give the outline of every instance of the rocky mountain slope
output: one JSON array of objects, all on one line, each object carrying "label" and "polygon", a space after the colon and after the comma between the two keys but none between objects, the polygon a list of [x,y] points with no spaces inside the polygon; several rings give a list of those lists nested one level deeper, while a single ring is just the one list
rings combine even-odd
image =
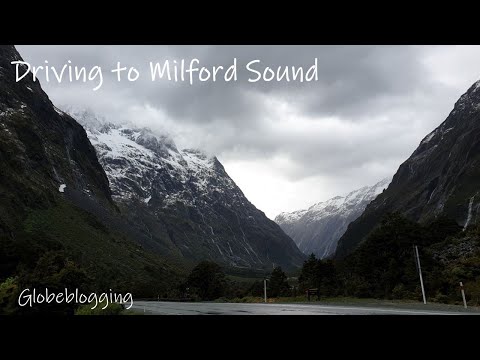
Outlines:
[{"label": "rocky mountain slope", "polygon": [[282,213],[274,219],[288,235],[291,236],[301,251],[307,255],[313,253],[320,259],[329,257],[335,253],[338,240],[345,232],[349,223],[355,220],[364,210],[367,205],[380,193],[387,187],[391,179],[387,178],[370,187],[366,186],[352,192],[345,196],[338,196],[324,202],[320,202],[305,210],[300,210],[289,213]]},{"label": "rocky mountain slope", "polygon": [[[135,291],[144,286],[151,289],[162,288],[166,281],[172,281],[176,276],[160,257],[148,254],[117,231],[114,223],[103,222],[106,218],[115,219],[119,225],[123,222],[113,201],[107,177],[83,128],[71,117],[55,107],[37,82],[28,76],[18,82],[15,81],[15,68],[10,61],[22,60],[14,46],[2,45],[0,51],[0,282],[7,277],[22,274],[30,281],[39,260],[51,253],[62,251],[67,260],[58,262],[61,269],[72,260],[81,267],[91,279],[91,288],[114,287]],[[39,279],[47,279],[49,266],[35,272]],[[102,217],[91,215],[103,213]]]},{"label": "rocky mountain slope", "polygon": [[[56,108],[51,102],[38,83],[26,78],[19,82],[15,82],[15,67],[9,62],[21,59],[14,46],[0,46],[0,159],[2,166],[0,177],[2,208],[7,211],[1,214],[0,227],[3,231],[13,224],[12,220],[22,212],[11,210],[20,209],[26,205],[33,206],[52,202],[60,195],[58,189],[62,184],[68,186],[69,191],[90,193],[95,200],[105,204],[112,203],[108,181],[104,172],[97,160],[94,149],[89,142],[83,129],[76,121]],[[23,195],[18,197],[19,192]]]},{"label": "rocky mountain slope", "polygon": [[300,266],[304,257],[290,238],[273,222],[251,204],[227,173],[217,158],[209,156],[197,150],[177,148],[173,140],[164,135],[157,135],[146,129],[138,129],[131,125],[116,125],[87,110],[66,109],[84,126],[110,181],[113,198],[129,216],[131,222],[141,224],[145,232],[151,235],[151,246],[161,243],[162,247],[193,261],[208,259],[222,263],[232,268],[271,269],[274,263],[288,269]]},{"label": "rocky mountain slope", "polygon": [[387,212],[399,212],[410,219],[418,222],[427,223],[441,216],[451,218],[464,227],[477,223],[480,204],[480,80],[472,86],[462,95],[445,121],[437,128],[425,137],[410,157],[399,168],[387,190],[368,205],[365,211],[356,221],[352,222],[338,244],[337,257],[343,257],[354,250],[358,244],[379,222]]}]

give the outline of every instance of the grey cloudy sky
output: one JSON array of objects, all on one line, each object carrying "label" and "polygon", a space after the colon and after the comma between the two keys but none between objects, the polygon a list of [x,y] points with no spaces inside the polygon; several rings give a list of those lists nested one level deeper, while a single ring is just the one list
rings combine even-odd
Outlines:
[{"label": "grey cloudy sky", "polygon": [[[280,212],[296,210],[375,182],[394,174],[400,164],[411,154],[423,137],[441,123],[451,110],[455,102],[480,76],[480,46],[31,46],[16,46],[23,58],[32,64],[62,66],[69,60],[75,65],[90,67],[97,65],[103,67],[104,85],[94,93],[92,83],[49,82],[40,74],[40,82],[55,104],[86,107],[105,115],[112,121],[130,121],[171,135],[180,147],[195,147],[217,156],[230,175],[254,204],[272,219]],[[153,83],[150,78],[149,62],[198,58],[201,66],[231,65],[236,56],[239,72],[237,82],[174,83],[164,80]],[[258,58],[263,66],[311,66],[318,57],[319,80],[315,82],[247,82],[248,74],[242,73],[245,63]],[[138,68],[141,76],[137,82],[117,82],[109,72],[117,62]]]}]

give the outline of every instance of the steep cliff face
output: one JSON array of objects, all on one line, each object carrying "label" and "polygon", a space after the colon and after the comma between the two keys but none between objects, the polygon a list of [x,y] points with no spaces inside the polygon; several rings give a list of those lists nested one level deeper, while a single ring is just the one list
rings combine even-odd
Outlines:
[{"label": "steep cliff face", "polygon": [[15,81],[15,67],[10,62],[22,59],[13,46],[2,45],[0,49],[0,122],[0,184],[1,209],[0,216],[0,232],[12,226],[26,207],[39,207],[54,203],[56,198],[75,193],[83,194],[108,207],[113,205],[107,178],[97,159],[94,148],[90,143],[83,128],[72,118],[55,107],[41,88],[40,84],[27,77],[18,82]]},{"label": "steep cliff face", "polygon": [[124,221],[112,199],[108,179],[100,163],[83,127],[70,116],[54,106],[39,84],[29,76],[16,83],[15,68],[10,62],[22,60],[14,46],[2,45],[0,51],[0,280],[10,276],[16,276],[20,268],[33,270],[40,255],[61,249],[71,259],[85,269],[92,280],[92,286],[102,286],[106,288],[122,284],[122,289],[134,291],[140,288],[162,288],[176,276],[160,257],[148,254],[131,240],[134,232],[119,232]]},{"label": "steep cliff face", "polygon": [[320,259],[332,256],[335,252],[338,240],[345,232],[350,222],[354,221],[357,217],[361,215],[367,205],[380,193],[387,187],[391,179],[387,178],[370,187],[366,186],[351,192],[345,196],[338,196],[323,202],[318,203],[305,210],[301,210],[289,213],[282,213],[274,219],[290,237],[294,240],[301,251],[307,255],[313,253]]},{"label": "steep cliff face", "polygon": [[478,222],[480,202],[480,82],[476,82],[457,102],[446,120],[437,128],[425,137],[409,159],[400,166],[387,190],[370,203],[363,214],[351,224],[339,242],[337,256],[342,257],[351,252],[357,245],[378,223],[384,214],[390,212],[399,212],[413,220],[426,223],[442,215],[452,218],[464,227]]},{"label": "steep cliff face", "polygon": [[216,158],[194,149],[180,150],[168,136],[155,134],[147,129],[138,129],[131,125],[115,125],[87,110],[68,110],[83,124],[110,181],[113,198],[134,222],[145,224],[145,230],[177,250],[185,258],[196,261],[210,259],[231,267],[257,269],[271,269],[273,264],[289,268],[300,266],[304,257],[294,243],[278,226],[250,203]]}]

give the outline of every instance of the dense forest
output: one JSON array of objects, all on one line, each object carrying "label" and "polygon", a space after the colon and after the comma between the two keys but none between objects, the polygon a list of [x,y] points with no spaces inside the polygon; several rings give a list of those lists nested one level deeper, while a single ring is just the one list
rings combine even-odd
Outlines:
[{"label": "dense forest", "polygon": [[313,255],[304,263],[299,279],[300,290],[313,287],[319,289],[322,296],[343,296],[388,299],[422,300],[422,296],[414,246],[418,246],[426,295],[429,301],[456,303],[462,300],[458,282],[464,282],[467,298],[470,304],[477,306],[480,302],[480,227],[471,227],[464,230],[452,220],[440,218],[426,226],[410,221],[399,214],[387,214],[377,228],[372,231],[351,255],[341,260],[317,260]]}]

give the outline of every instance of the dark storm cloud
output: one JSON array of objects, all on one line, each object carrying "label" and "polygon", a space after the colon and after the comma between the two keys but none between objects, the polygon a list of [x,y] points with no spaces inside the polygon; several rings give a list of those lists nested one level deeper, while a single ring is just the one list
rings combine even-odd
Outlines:
[{"label": "dark storm cloud", "polygon": [[[391,46],[218,46],[180,46],[174,47],[128,46],[65,46],[20,47],[24,56],[40,65],[47,58],[51,64],[62,64],[71,59],[73,64],[88,66],[100,65],[105,71],[105,84],[110,83],[109,90],[121,92],[130,91],[129,95],[140,102],[146,102],[165,111],[171,116],[181,121],[210,122],[217,119],[252,122],[261,120],[263,105],[253,100],[256,93],[280,96],[312,116],[339,115],[353,116],[377,105],[378,100],[390,96],[398,96],[426,86],[423,69],[416,56],[421,49],[409,47]],[[237,83],[216,82],[198,83],[193,85],[150,82],[148,62],[181,59],[189,60],[195,57],[200,60],[200,65],[208,67],[215,65],[230,66],[234,57],[238,59],[239,79]],[[267,82],[248,83],[247,78],[252,75],[243,68],[250,60],[259,59],[263,65],[275,68],[279,66],[311,66],[315,57],[319,60],[319,81],[314,83],[280,82]],[[135,66],[140,69],[142,76],[138,82],[116,84],[109,71],[118,61],[127,66]]]},{"label": "dark storm cloud", "polygon": [[[42,84],[55,101],[99,109],[112,118],[134,117],[155,128],[166,128],[184,137],[186,145],[200,146],[232,161],[248,160],[253,161],[282,156],[290,161],[283,170],[283,176],[293,179],[322,175],[330,177],[352,175],[353,170],[381,162],[398,163],[408,155],[423,136],[441,122],[453,104],[455,92],[439,83],[423,60],[432,47],[382,46],[167,46],[19,46],[20,53],[29,62],[40,64],[47,58],[51,64],[63,65],[67,60],[82,66],[98,65],[105,69],[105,86],[95,93],[85,84]],[[150,81],[148,62],[198,58],[201,66],[231,65],[234,57],[238,59],[239,83],[226,83],[222,81],[190,84]],[[319,81],[310,83],[264,82],[248,83],[244,65],[251,60],[258,59],[266,66],[311,66],[318,57]],[[117,84],[108,72],[118,61],[127,66],[137,66],[143,76],[138,82]],[[362,186],[362,175],[357,175]]]}]

